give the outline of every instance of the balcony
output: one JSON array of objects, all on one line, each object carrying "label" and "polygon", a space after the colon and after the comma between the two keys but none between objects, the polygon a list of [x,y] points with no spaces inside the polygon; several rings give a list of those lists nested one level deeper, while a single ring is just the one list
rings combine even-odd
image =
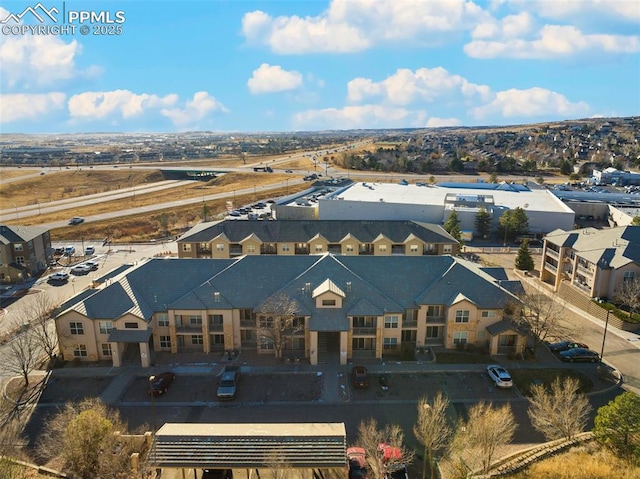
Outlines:
[{"label": "balcony", "polygon": [[547,262],[544,263],[545,269],[546,269],[554,273],[554,275],[558,271],[557,267]]},{"label": "balcony", "polygon": [[374,327],[353,327],[352,330],[352,334],[355,336],[375,336],[376,334],[376,328]]},{"label": "balcony", "polygon": [[403,330],[404,329],[407,328],[417,328],[417,320],[403,320],[402,325]]},{"label": "balcony", "polygon": [[223,324],[211,324],[211,322],[208,326],[209,332],[222,332],[223,330]]},{"label": "balcony", "polygon": [[294,251],[295,254],[298,255],[308,255],[310,254],[310,250],[307,246],[307,248],[300,248],[296,247]]},{"label": "balcony", "polygon": [[557,260],[559,259],[559,255],[556,251],[549,249],[546,250],[546,255]]},{"label": "balcony", "polygon": [[427,323],[444,323],[445,321],[445,316],[443,315],[433,316],[427,315],[426,320]]},{"label": "balcony", "polygon": [[203,329],[202,325],[200,324],[198,325],[177,325],[176,328],[176,332],[179,333],[183,333],[192,334],[201,333]]},{"label": "balcony", "polygon": [[229,249],[230,255],[231,256],[239,256],[243,254],[242,247],[241,245],[230,245]]},{"label": "balcony", "polygon": [[198,247],[196,250],[198,254],[204,254],[211,255],[212,251],[211,248],[206,248]]},{"label": "balcony", "polygon": [[256,326],[256,320],[252,319],[246,320],[242,320],[241,318],[240,323],[240,327],[243,328],[255,328]]}]

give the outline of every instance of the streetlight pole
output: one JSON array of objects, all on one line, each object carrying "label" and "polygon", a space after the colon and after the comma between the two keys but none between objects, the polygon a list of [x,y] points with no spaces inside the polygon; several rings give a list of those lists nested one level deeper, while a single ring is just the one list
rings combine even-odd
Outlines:
[{"label": "streetlight pole", "polygon": [[607,312],[605,326],[603,337],[601,352],[600,357],[600,362],[602,362],[604,351],[605,342],[608,328],[609,316],[611,311],[607,309]]},{"label": "streetlight pole", "polygon": [[156,424],[155,403],[153,390],[152,387],[153,382],[155,379],[155,375],[151,375],[149,378],[149,393],[151,397],[152,411],[152,431],[153,439],[155,442]]}]

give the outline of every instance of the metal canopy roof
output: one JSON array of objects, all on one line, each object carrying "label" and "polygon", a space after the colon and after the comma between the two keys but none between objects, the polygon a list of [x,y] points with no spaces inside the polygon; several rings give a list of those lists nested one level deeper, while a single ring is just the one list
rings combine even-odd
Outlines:
[{"label": "metal canopy roof", "polygon": [[294,424],[166,424],[156,433],[154,446],[149,457],[150,463],[157,467],[191,468],[262,468],[274,463],[275,458],[280,463],[284,463],[296,468],[346,468],[346,431],[343,423],[296,423]]}]

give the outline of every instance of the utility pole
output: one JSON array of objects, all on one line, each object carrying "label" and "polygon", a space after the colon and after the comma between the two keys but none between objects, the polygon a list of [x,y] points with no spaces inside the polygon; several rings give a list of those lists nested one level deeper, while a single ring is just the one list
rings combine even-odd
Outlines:
[{"label": "utility pole", "polygon": [[603,337],[601,352],[600,357],[600,362],[602,362],[602,360],[604,352],[605,342],[608,328],[609,316],[611,312],[612,311],[608,310],[607,311],[605,326]]}]

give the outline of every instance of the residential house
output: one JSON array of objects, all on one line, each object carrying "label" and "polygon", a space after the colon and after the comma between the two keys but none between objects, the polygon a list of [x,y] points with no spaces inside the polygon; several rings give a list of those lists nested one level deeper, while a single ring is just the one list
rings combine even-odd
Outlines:
[{"label": "residential house", "polygon": [[640,226],[623,226],[607,229],[585,228],[571,231],[557,230],[545,235],[540,270],[540,280],[553,286],[555,292],[559,289],[563,281],[590,298],[612,298],[616,290],[623,281],[629,281],[640,276]]},{"label": "residential house", "polygon": [[0,282],[7,283],[16,283],[24,281],[39,274],[47,268],[53,257],[49,229],[42,227],[28,226],[0,225]]},{"label": "residential house", "polygon": [[178,257],[183,258],[231,258],[243,255],[304,255],[330,252],[335,254],[350,255],[410,255],[415,256],[426,255],[457,254],[459,246],[457,241],[439,225],[414,221],[400,221],[284,220],[262,221],[223,220],[198,224],[178,239]]},{"label": "residential house", "polygon": [[494,327],[509,320],[503,316],[504,307],[519,302],[511,287],[520,284],[504,280],[504,273],[492,268],[485,271],[475,263],[451,256],[338,256],[327,253],[322,255],[248,255],[233,259],[151,259],[110,279],[96,289],[85,291],[65,303],[55,318],[62,357],[67,360],[111,360],[118,367],[128,358],[148,367],[155,352],[218,352],[242,350],[274,355],[275,344],[263,331],[271,326],[275,313],[268,308],[271,298],[284,297],[294,306],[295,315],[291,320],[300,328],[284,337],[283,357],[303,358],[316,365],[331,356],[345,365],[349,359],[398,357],[403,347],[416,348],[437,345],[453,348],[470,344],[488,348],[494,354],[520,353],[525,347],[525,336],[511,328]]}]

